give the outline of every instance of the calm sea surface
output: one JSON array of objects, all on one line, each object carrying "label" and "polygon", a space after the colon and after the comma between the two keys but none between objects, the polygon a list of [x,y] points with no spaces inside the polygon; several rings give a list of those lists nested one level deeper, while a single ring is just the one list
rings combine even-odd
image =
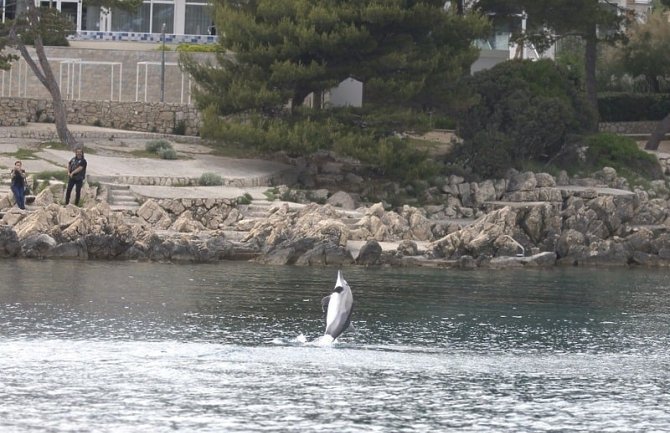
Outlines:
[{"label": "calm sea surface", "polygon": [[425,432],[450,431],[515,432],[572,431],[595,432],[670,432],[670,276],[668,271],[611,269],[589,270],[574,268],[545,270],[467,271],[415,269],[343,269],[355,297],[354,329],[329,346],[315,343],[325,328],[319,302],[333,288],[337,269],[258,266],[238,262],[209,265],[175,265],[147,263],[1,260],[0,273],[0,432],[278,432]]}]

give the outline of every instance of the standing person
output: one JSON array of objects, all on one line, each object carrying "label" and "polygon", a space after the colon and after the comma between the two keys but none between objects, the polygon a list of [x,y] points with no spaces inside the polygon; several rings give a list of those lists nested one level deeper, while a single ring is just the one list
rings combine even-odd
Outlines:
[{"label": "standing person", "polygon": [[83,149],[78,147],[75,151],[75,155],[69,162],[67,167],[68,173],[68,182],[65,199],[65,205],[69,204],[72,188],[76,186],[75,205],[79,206],[82,185],[86,175],[87,162],[84,156]]},{"label": "standing person", "polygon": [[11,172],[11,190],[14,196],[17,206],[21,209],[25,209],[25,197],[26,175],[25,171],[22,166],[22,162],[19,160],[17,160]]}]

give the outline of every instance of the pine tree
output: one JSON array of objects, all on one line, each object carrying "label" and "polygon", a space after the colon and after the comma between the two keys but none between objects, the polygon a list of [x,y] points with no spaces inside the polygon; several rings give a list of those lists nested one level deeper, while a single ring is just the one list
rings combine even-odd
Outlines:
[{"label": "pine tree", "polygon": [[445,12],[443,0],[408,1],[334,0],[326,2],[314,0],[215,0],[216,21],[221,50],[217,65],[200,65],[188,58],[182,58],[182,63],[197,82],[196,99],[201,107],[215,106],[220,116],[252,111],[274,116],[283,112],[287,102],[295,112],[310,93],[320,95],[349,76],[364,82],[365,104],[430,110],[441,106],[448,98],[449,86],[466,73],[478,54],[471,43],[485,28],[483,20],[473,15],[460,16],[453,12]]}]

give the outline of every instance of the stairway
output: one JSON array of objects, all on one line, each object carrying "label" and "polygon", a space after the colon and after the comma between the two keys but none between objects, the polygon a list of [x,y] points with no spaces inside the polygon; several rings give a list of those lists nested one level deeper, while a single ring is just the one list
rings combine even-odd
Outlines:
[{"label": "stairway", "polygon": [[137,210],[140,206],[135,196],[130,190],[130,185],[106,184],[108,191],[108,202],[112,210]]}]

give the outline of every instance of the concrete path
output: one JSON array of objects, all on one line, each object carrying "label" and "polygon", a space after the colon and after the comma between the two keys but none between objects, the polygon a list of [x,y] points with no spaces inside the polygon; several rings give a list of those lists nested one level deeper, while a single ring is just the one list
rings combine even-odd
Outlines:
[{"label": "concrete path", "polygon": [[[289,183],[295,176],[293,167],[272,161],[256,159],[237,159],[211,155],[212,149],[201,144],[198,137],[162,136],[154,134],[78,125],[69,125],[71,131],[83,141],[86,152],[88,180],[130,185],[133,192],[146,197],[165,198],[235,198],[249,193],[254,199],[265,199],[264,192],[273,184]],[[8,172],[16,159],[13,155],[21,148],[35,151],[33,159],[24,159],[24,166],[29,173],[56,170],[64,170],[73,152],[45,147],[39,144],[56,136],[55,126],[51,124],[31,123],[24,127],[0,127],[0,168]],[[131,152],[144,150],[145,142],[158,137],[163,137],[172,143],[179,157],[176,161],[156,158],[137,157]],[[172,185],[197,185],[197,180],[205,173],[212,173],[221,177],[225,185],[209,187]]]}]

